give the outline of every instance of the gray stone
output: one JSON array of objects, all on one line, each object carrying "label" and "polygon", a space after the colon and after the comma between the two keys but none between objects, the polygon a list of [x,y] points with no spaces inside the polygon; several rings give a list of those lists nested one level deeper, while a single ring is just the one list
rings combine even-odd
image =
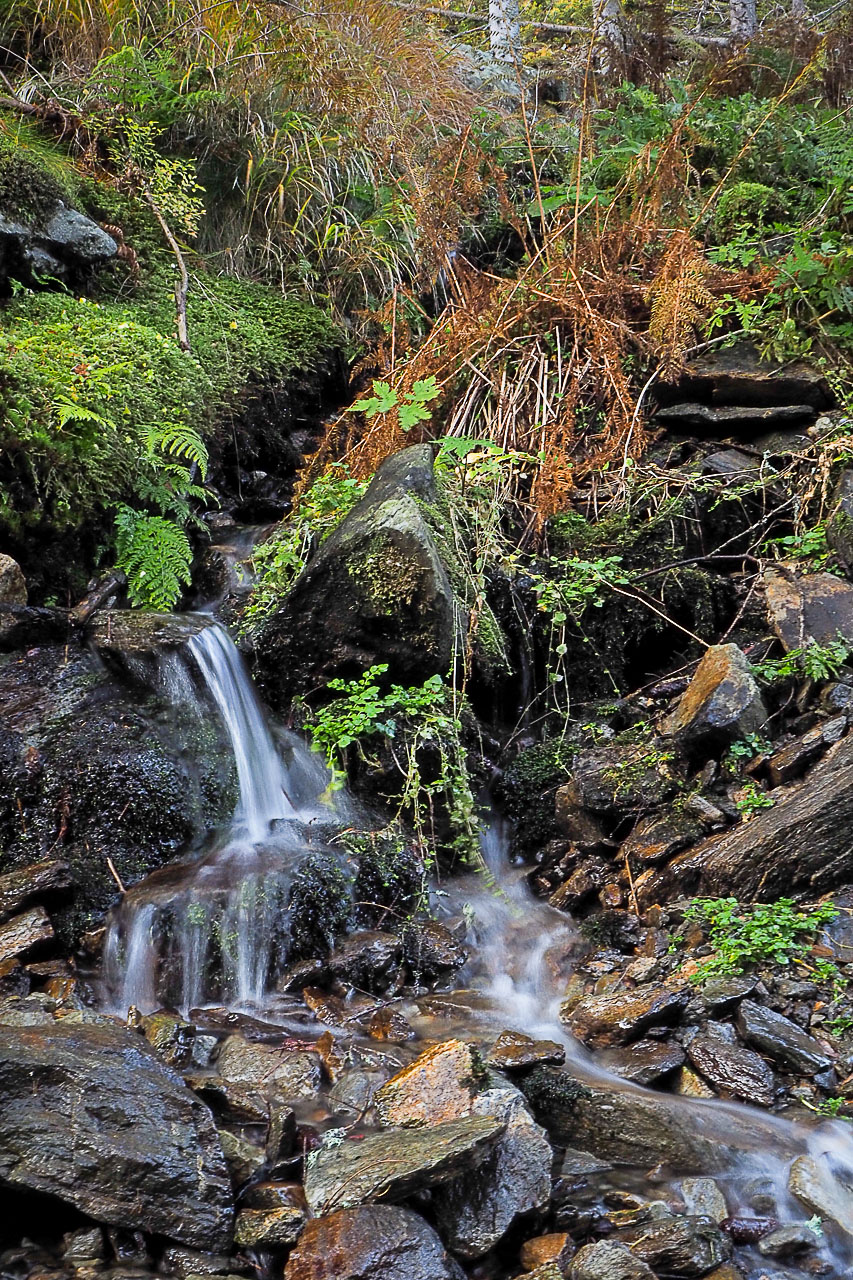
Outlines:
[{"label": "gray stone", "polygon": [[775,1096],[775,1083],[772,1070],[764,1060],[756,1054],[708,1033],[704,1032],[693,1037],[686,1048],[691,1062],[706,1080],[723,1093],[760,1106],[771,1107]]},{"label": "gray stone", "polygon": [[306,1222],[306,1212],[298,1207],[280,1206],[269,1209],[242,1209],[238,1214],[235,1225],[235,1244],[243,1248],[275,1249],[293,1245],[297,1240]]},{"label": "gray stone", "polygon": [[13,558],[0,552],[0,603],[12,605],[25,606],[28,602],[28,593],[26,581],[19,565]]},{"label": "gray stone", "polygon": [[29,903],[34,898],[47,894],[68,889],[71,883],[68,865],[63,861],[56,859],[46,859],[0,876],[0,921],[7,919]]},{"label": "gray stone", "polygon": [[826,537],[828,543],[849,575],[853,566],[853,469],[846,468],[841,475],[835,495],[835,505],[826,525]]},{"label": "gray stone", "polygon": [[788,1258],[809,1249],[819,1248],[821,1241],[820,1236],[806,1223],[793,1223],[779,1227],[759,1241],[758,1246],[759,1253],[763,1256],[777,1258]]},{"label": "gray stone", "polygon": [[216,1063],[218,1073],[224,1079],[233,1083],[273,1088],[279,1097],[288,1100],[312,1096],[320,1085],[322,1077],[319,1058],[316,1053],[278,1049],[272,1046],[252,1043],[238,1035],[232,1035],[223,1042]]},{"label": "gray stone", "polygon": [[624,1079],[646,1086],[656,1083],[682,1066],[686,1060],[684,1050],[675,1040],[661,1041],[648,1039],[639,1041],[626,1048],[612,1051],[606,1055],[606,1064],[609,1069]]},{"label": "gray stone", "polygon": [[749,1000],[744,1000],[740,1005],[737,1016],[737,1026],[745,1041],[759,1050],[769,1055],[780,1067],[811,1075],[821,1072],[832,1065],[832,1055],[812,1037],[781,1014]]},{"label": "gray stone", "polygon": [[801,576],[783,567],[765,570],[764,577],[765,596],[770,620],[774,630],[786,650],[801,648],[812,642],[823,644],[835,641],[840,633],[843,638],[853,641],[853,585],[827,572]]},{"label": "gray stone", "polygon": [[[762,407],[736,406],[709,406],[698,403],[680,403],[658,410],[654,420],[658,424],[681,430],[699,431],[711,434],[732,433],[749,435],[755,432],[813,421],[815,413],[811,406],[797,404]],[[758,475],[758,467],[755,463],[751,469]]]},{"label": "gray stone", "polygon": [[399,962],[401,955],[401,940],[394,934],[377,930],[354,931],[328,956],[327,967],[334,976],[363,990],[374,991],[385,987],[390,970]]},{"label": "gray stone", "polygon": [[321,546],[278,609],[261,628],[256,641],[256,661],[260,679],[272,700],[279,704],[296,692],[326,684],[330,678],[381,663],[389,665],[388,678],[409,686],[448,669],[458,607],[433,534],[417,499],[434,499],[431,447],[425,445],[408,448],[386,460],[378,469],[366,495]]},{"label": "gray stone", "polygon": [[706,1217],[685,1216],[650,1221],[640,1226],[620,1232],[620,1238],[630,1249],[634,1255],[662,1274],[683,1277],[704,1276],[722,1263],[730,1256],[732,1246],[714,1221]]},{"label": "gray stone", "polygon": [[708,1218],[719,1225],[728,1217],[728,1210],[725,1198],[716,1181],[708,1177],[684,1178],[680,1184],[680,1190],[690,1215]]},{"label": "gray stone", "polygon": [[763,358],[750,342],[743,340],[726,349],[716,348],[690,361],[674,386],[663,389],[671,402],[689,400],[716,406],[770,407],[797,404],[809,405],[815,411],[831,408],[836,401],[822,371],[804,360],[774,360]]},{"label": "gray stone", "polygon": [[63,256],[67,255],[86,263],[93,263],[106,260],[116,255],[118,247],[116,241],[95,222],[77,210],[67,208],[60,201],[60,206],[47,223],[40,234],[47,242],[49,249]]},{"label": "gray stone", "polygon": [[744,977],[735,976],[708,979],[701,988],[700,996],[705,1007],[712,1013],[723,1014],[730,1011],[755,990],[757,979],[748,976]]},{"label": "gray stone", "polygon": [[245,1185],[263,1167],[265,1160],[264,1153],[257,1147],[246,1139],[227,1130],[219,1129],[218,1134],[235,1191]]},{"label": "gray stone", "polygon": [[767,720],[767,712],[749,663],[736,644],[711,646],[705,653],[691,682],[665,726],[667,732],[691,749],[713,750],[758,731]]},{"label": "gray stone", "polygon": [[356,1140],[328,1140],[305,1159],[304,1191],[315,1214],[334,1208],[349,1208],[381,1198],[391,1200],[405,1197],[413,1191],[453,1177],[462,1170],[471,1170],[503,1131],[505,1123],[487,1115],[473,1115],[422,1128],[390,1129]]},{"label": "gray stone", "polygon": [[827,1168],[819,1166],[810,1156],[802,1155],[793,1160],[789,1175],[789,1191],[814,1213],[835,1223],[853,1237],[853,1192],[836,1180]]},{"label": "gray stone", "polygon": [[47,914],[41,906],[37,906],[0,924],[0,963],[14,957],[19,957],[29,953],[40,945],[53,939],[54,932]]},{"label": "gray stone", "polygon": [[569,1274],[570,1280],[656,1280],[654,1273],[650,1267],[622,1244],[611,1241],[603,1241],[583,1247],[576,1255],[570,1265]]},{"label": "gray stone", "polygon": [[210,1114],[174,1071],[162,1064],[142,1038],[115,1025],[70,1024],[68,1020],[21,1029],[0,1027],[0,1183],[52,1195],[105,1223],[162,1234],[187,1245],[218,1249],[230,1245],[234,1203],[227,1168]]},{"label": "gray stone", "polygon": [[465,1280],[460,1267],[448,1254],[436,1232],[415,1213],[406,1209],[382,1205],[366,1205],[357,1208],[340,1210],[308,1222],[288,1260],[284,1273],[284,1280]]},{"label": "gray stone", "polygon": [[545,1207],[550,1197],[553,1153],[544,1130],[534,1122],[525,1105],[523,1096],[517,1089],[496,1087],[480,1092],[473,1101],[473,1114],[492,1117],[504,1124],[505,1129],[479,1166],[451,1183],[437,1189],[433,1199],[437,1223],[443,1238],[454,1253],[466,1259],[481,1257],[494,1248],[519,1215]]}]

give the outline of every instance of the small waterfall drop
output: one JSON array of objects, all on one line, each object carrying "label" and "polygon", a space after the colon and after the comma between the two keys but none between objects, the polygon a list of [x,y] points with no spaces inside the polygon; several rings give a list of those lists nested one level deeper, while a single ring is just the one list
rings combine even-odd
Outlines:
[{"label": "small waterfall drop", "polygon": [[234,835],[243,834],[252,845],[265,838],[276,820],[297,818],[297,813],[287,794],[287,782],[285,770],[266,723],[257,695],[245,669],[239,653],[223,626],[216,624],[203,628],[189,643],[188,647],[227,730],[234,755],[238,778],[239,798]]}]

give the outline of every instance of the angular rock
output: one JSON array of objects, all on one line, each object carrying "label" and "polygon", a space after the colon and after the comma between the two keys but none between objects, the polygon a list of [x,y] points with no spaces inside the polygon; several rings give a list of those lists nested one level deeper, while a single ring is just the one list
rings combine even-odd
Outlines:
[{"label": "angular rock", "polygon": [[313,1095],[321,1083],[321,1072],[319,1059],[316,1053],[282,1050],[267,1045],[251,1043],[240,1035],[232,1035],[222,1043],[216,1065],[220,1076],[229,1082],[272,1088],[282,1098],[289,1100]]},{"label": "angular rock", "polygon": [[376,662],[389,665],[388,678],[404,685],[418,684],[431,675],[446,673],[451,657],[456,607],[453,591],[435,539],[416,499],[435,500],[431,446],[417,444],[387,459],[378,469],[366,495],[322,545],[271,618],[260,628],[255,653],[260,678],[272,701],[279,705],[294,693],[327,684],[330,678],[366,669]]},{"label": "angular rock", "polygon": [[793,572],[767,568],[764,574],[765,598],[772,627],[786,650],[801,648],[811,642],[826,644],[837,640],[838,635],[853,641],[853,585],[827,572],[798,576]]},{"label": "angular rock", "polygon": [[468,960],[468,952],[449,930],[435,920],[417,920],[402,931],[403,954],[408,966],[415,975],[422,978],[432,978],[461,967]]},{"label": "angular rock", "polygon": [[675,773],[671,766],[671,749],[660,741],[596,747],[579,753],[572,762],[569,781],[557,791],[557,811],[569,805],[597,814],[645,812],[663,803],[675,793],[677,784]]},{"label": "angular rock", "polygon": [[565,785],[558,788],[555,794],[555,821],[559,832],[584,852],[590,852],[599,848],[605,841],[605,833],[599,818],[577,803],[574,797],[577,791],[570,786]]},{"label": "angular rock", "polygon": [[620,1233],[620,1238],[635,1256],[662,1274],[683,1277],[702,1277],[724,1262],[730,1256],[731,1246],[717,1225],[710,1218],[685,1216],[652,1221]]},{"label": "angular rock", "polygon": [[25,577],[18,563],[10,556],[0,552],[0,603],[11,605],[26,605],[28,601],[28,592]]},{"label": "angular rock", "polygon": [[759,730],[767,720],[767,712],[748,661],[736,644],[711,646],[703,657],[691,682],[673,713],[666,722],[666,731],[692,750],[714,751]]},{"label": "angular rock", "polygon": [[789,1175],[789,1191],[814,1213],[833,1222],[849,1235],[853,1236],[853,1192],[839,1182],[826,1167],[821,1166],[809,1156],[801,1155],[793,1161]]},{"label": "angular rock", "polygon": [[569,1273],[570,1280],[656,1280],[655,1274],[649,1266],[622,1244],[612,1241],[602,1241],[582,1247],[575,1256],[570,1266]]},{"label": "angular rock", "polygon": [[764,1060],[755,1053],[706,1033],[698,1033],[687,1046],[687,1053],[693,1065],[717,1090],[758,1106],[771,1107],[775,1097],[775,1082],[772,1070]]},{"label": "angular rock", "polygon": [[853,565],[853,470],[847,468],[841,475],[835,497],[835,506],[826,524],[826,534],[827,542],[834,552],[849,576]]},{"label": "angular rock", "polygon": [[570,1236],[564,1232],[556,1232],[534,1238],[525,1242],[520,1251],[520,1262],[525,1271],[534,1272],[537,1268],[550,1264],[556,1267],[560,1275],[567,1276],[570,1261],[576,1252],[576,1248]]},{"label": "angular rock", "polygon": [[[796,404],[762,407],[736,406],[709,406],[698,403],[679,403],[657,410],[654,421],[667,427],[713,435],[730,434],[749,437],[755,433],[814,421],[815,410],[808,404]],[[747,469],[758,475],[759,471],[757,464]]]},{"label": "angular rock", "polygon": [[853,847],[847,835],[853,822],[853,740],[847,737],[834,746],[803,780],[778,797],[773,808],[765,809],[726,834],[704,841],[674,859],[669,865],[638,878],[634,885],[642,907],[677,896],[731,896],[743,901],[767,901],[801,892],[818,895],[853,879]]},{"label": "angular rock", "polygon": [[763,1238],[758,1245],[759,1252],[763,1257],[788,1258],[810,1249],[820,1248],[821,1238],[807,1223],[792,1223],[780,1227]]},{"label": "angular rock", "polygon": [[39,235],[47,244],[50,251],[62,257],[69,256],[86,264],[91,264],[114,257],[119,249],[116,241],[96,223],[78,210],[66,207],[61,201]]},{"label": "angular rock", "polygon": [[469,1046],[457,1039],[441,1043],[422,1054],[413,1062],[395,1075],[377,1091],[374,1102],[380,1123],[388,1125],[407,1125],[434,1124],[469,1114],[474,1090],[474,1062]]},{"label": "angular rock", "polygon": [[550,1198],[553,1152],[543,1129],[535,1123],[526,1108],[523,1095],[515,1089],[495,1087],[478,1094],[473,1102],[474,1114],[495,1118],[505,1126],[505,1130],[479,1167],[436,1191],[433,1198],[436,1220],[443,1238],[455,1254],[466,1259],[481,1257],[495,1247],[518,1216],[545,1206]]},{"label": "angular rock", "polygon": [[566,1053],[564,1046],[549,1040],[535,1040],[519,1032],[507,1030],[501,1033],[486,1058],[487,1063],[501,1070],[522,1070],[540,1063],[550,1063],[560,1065],[565,1061]]},{"label": "angular rock", "polygon": [[588,1046],[603,1047],[626,1044],[640,1037],[649,1027],[675,1023],[690,999],[687,990],[675,991],[661,986],[645,986],[631,991],[622,991],[586,997],[579,1001],[567,1018],[567,1022],[573,1033]]},{"label": "angular rock", "polygon": [[684,812],[676,815],[665,813],[640,820],[622,846],[621,855],[629,857],[635,862],[649,865],[667,861],[675,854],[695,843],[703,833],[702,823]]},{"label": "angular rock", "polygon": [[59,859],[47,859],[12,871],[0,876],[0,921],[7,919],[29,903],[34,898],[69,888],[71,883],[69,866]]},{"label": "angular rock", "polygon": [[244,1138],[234,1134],[227,1130],[219,1129],[218,1135],[235,1191],[244,1186],[263,1167],[265,1160],[264,1153],[256,1146]]},{"label": "angular rock", "polygon": [[161,1063],[142,1039],[114,1024],[84,1025],[65,1021],[26,1028],[0,1028],[0,1181],[7,1186],[48,1193],[105,1223],[162,1234],[192,1247],[227,1249],[231,1239],[233,1200],[227,1168],[210,1113],[173,1071]]},{"label": "angular rock", "polygon": [[401,952],[400,938],[393,934],[376,930],[353,931],[328,957],[327,967],[337,979],[351,984],[363,990],[372,991],[386,987],[389,973],[393,966],[399,963]]},{"label": "angular rock", "polygon": [[243,1248],[275,1249],[295,1244],[305,1224],[306,1212],[298,1207],[277,1207],[270,1209],[243,1209],[238,1213],[235,1225],[234,1237],[236,1245]]},{"label": "angular rock", "polygon": [[0,924],[0,962],[27,954],[40,945],[53,939],[54,931],[47,914],[42,907],[37,906],[22,914],[14,916],[5,923]]},{"label": "angular rock", "polygon": [[680,1184],[680,1190],[690,1215],[708,1218],[719,1225],[728,1217],[728,1210],[725,1198],[716,1181],[708,1177],[684,1178]]},{"label": "angular rock", "polygon": [[166,1274],[180,1276],[182,1280],[191,1275],[220,1275],[228,1272],[230,1260],[226,1255],[209,1253],[177,1246],[170,1246],[164,1250],[161,1261],[161,1268]]},{"label": "angular rock", "polygon": [[636,1084],[647,1086],[659,1081],[681,1067],[687,1059],[684,1051],[676,1041],[641,1040],[626,1048],[608,1053],[606,1059],[607,1067],[621,1077]]},{"label": "angular rock", "polygon": [[368,1205],[353,1209],[340,1210],[307,1223],[284,1271],[284,1280],[465,1280],[457,1263],[449,1256],[436,1232],[421,1217],[409,1210],[390,1206]]},{"label": "angular rock", "polygon": [[691,361],[676,383],[659,388],[660,399],[666,403],[694,400],[704,404],[725,406],[768,407],[795,404],[809,405],[815,410],[831,408],[834,403],[833,394],[822,371],[803,360],[764,360],[748,341],[740,341],[726,350],[718,348]]},{"label": "angular rock", "polygon": [[326,1144],[309,1154],[305,1163],[304,1186],[309,1205],[316,1214],[334,1208],[349,1208],[381,1198],[391,1200],[403,1198],[412,1192],[450,1178],[464,1169],[467,1177],[505,1128],[504,1122],[487,1115],[473,1115],[422,1128],[390,1129],[359,1139]]},{"label": "angular rock", "polygon": [[749,1000],[744,1000],[740,1005],[737,1016],[737,1025],[744,1041],[771,1057],[780,1067],[813,1076],[832,1065],[833,1057],[817,1041],[783,1015]]}]

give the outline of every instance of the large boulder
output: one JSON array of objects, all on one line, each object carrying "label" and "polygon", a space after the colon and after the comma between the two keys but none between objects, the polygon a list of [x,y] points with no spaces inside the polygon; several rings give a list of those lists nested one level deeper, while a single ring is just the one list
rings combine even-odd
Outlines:
[{"label": "large boulder", "polygon": [[719,837],[713,837],[676,856],[666,867],[650,870],[637,879],[635,887],[641,906],[664,901],[675,895],[732,896],[745,901],[767,901],[796,892],[821,894],[853,877],[853,739],[847,737],[832,748],[803,781],[787,789],[774,792],[775,805],[754,815],[752,819]]},{"label": "large boulder", "polygon": [[388,663],[390,677],[403,684],[419,683],[434,674],[447,672],[453,650],[456,615],[454,594],[435,539],[419,502],[435,499],[431,446],[421,445],[404,450],[382,463],[363,499],[321,546],[275,614],[265,623],[256,640],[256,659],[259,678],[272,701],[280,704],[294,694],[325,684],[332,677],[353,677],[376,663]]},{"label": "large boulder", "polygon": [[853,643],[853,585],[828,572],[798,576],[794,570],[782,566],[777,569],[767,569],[764,574],[765,597],[771,626],[787,651],[797,649],[812,643],[823,645],[837,640],[839,636]]},{"label": "large boulder", "polygon": [[27,584],[20,566],[13,558],[0,552],[0,603],[14,605],[26,605],[28,600]]},{"label": "large boulder", "polygon": [[367,1205],[356,1208],[344,1209],[309,1221],[287,1263],[283,1280],[464,1280],[462,1270],[448,1254],[435,1231],[413,1211],[390,1206]]},{"label": "large boulder", "polygon": [[100,920],[119,895],[108,859],[126,887],[173,858],[181,847],[230,814],[234,803],[232,755],[216,717],[202,718],[139,686],[130,687],[113,677],[96,657],[75,645],[42,646],[25,654],[0,656],[0,875],[37,862],[50,851],[68,865],[72,893],[52,916],[61,943],[69,946]]},{"label": "large boulder", "polygon": [[72,1205],[97,1220],[121,1227],[158,1233],[187,1245],[207,1249],[225,1249],[230,1245],[233,1214],[231,1182],[211,1114],[174,1071],[163,1064],[142,1038],[104,1020],[83,1025],[69,1020],[26,1027],[0,1026],[0,1182],[8,1187],[46,1193]]}]

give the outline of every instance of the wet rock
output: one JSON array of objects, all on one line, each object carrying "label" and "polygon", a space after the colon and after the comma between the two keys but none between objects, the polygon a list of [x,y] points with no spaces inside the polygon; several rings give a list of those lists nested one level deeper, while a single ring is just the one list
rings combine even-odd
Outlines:
[{"label": "wet rock", "polygon": [[242,1203],[246,1208],[261,1209],[273,1209],[283,1207],[299,1208],[308,1213],[308,1205],[302,1184],[297,1182],[286,1182],[266,1181],[259,1183],[255,1183],[246,1189],[242,1198]]},{"label": "wet rock", "polygon": [[813,1075],[825,1070],[832,1064],[833,1058],[817,1041],[781,1014],[749,1000],[744,1000],[740,1005],[737,1016],[737,1027],[746,1042],[771,1057],[779,1066],[807,1075]]},{"label": "wet rock", "polygon": [[731,1251],[730,1244],[717,1225],[708,1218],[687,1216],[647,1222],[641,1226],[620,1232],[620,1238],[636,1257],[647,1263],[654,1270],[663,1274],[687,1277],[704,1276],[727,1259]]},{"label": "wet rock", "polygon": [[353,1209],[340,1210],[308,1222],[285,1268],[284,1280],[443,1280],[464,1280],[462,1271],[447,1253],[437,1234],[416,1214],[409,1210],[390,1206],[369,1205]]},{"label": "wet rock", "polygon": [[853,1237],[853,1193],[834,1178],[828,1168],[818,1165],[810,1156],[801,1155],[793,1161],[789,1175],[789,1190],[814,1213],[835,1223]]},{"label": "wet rock", "polygon": [[823,725],[816,727],[773,752],[767,760],[767,771],[770,784],[773,788],[791,783],[804,775],[807,770],[823,755],[828,747],[846,733],[848,726],[848,719],[846,715]]},{"label": "wet rock", "polygon": [[42,907],[36,906],[0,925],[0,962],[25,955],[54,938],[54,931],[47,914]]},{"label": "wet rock", "polygon": [[718,1090],[725,1094],[759,1106],[771,1107],[775,1097],[775,1082],[772,1070],[764,1060],[756,1054],[704,1032],[697,1035],[688,1043],[687,1052],[694,1067]]},{"label": "wet rock", "polygon": [[216,1065],[219,1075],[227,1081],[271,1088],[281,1097],[288,1100],[311,1096],[321,1083],[320,1061],[315,1053],[282,1050],[263,1044],[253,1044],[238,1034],[227,1038],[221,1046]]},{"label": "wet rock", "polygon": [[26,605],[28,601],[28,592],[25,577],[18,563],[10,556],[0,552],[0,603],[12,605]]},{"label": "wet rock", "polygon": [[365,496],[325,541],[274,614],[261,629],[256,642],[256,659],[262,684],[277,705],[295,692],[324,685],[331,679],[382,662],[389,665],[389,678],[405,685],[417,684],[433,674],[444,674],[449,665],[454,633],[455,598],[434,538],[416,499],[435,499],[431,446],[418,444],[393,456],[380,465]]},{"label": "wet rock", "polygon": [[372,1039],[393,1044],[401,1044],[416,1037],[416,1033],[405,1017],[397,1010],[390,1007],[384,1007],[373,1012],[366,1021],[362,1021],[365,1030]]},{"label": "wet rock", "polygon": [[675,814],[657,815],[640,820],[622,847],[622,854],[641,864],[649,865],[667,861],[677,853],[695,843],[703,833],[703,825],[688,814]]},{"label": "wet rock", "polygon": [[642,743],[617,744],[598,747],[578,753],[571,765],[570,780],[557,791],[557,807],[571,804],[595,814],[647,812],[663,803],[676,792],[676,776],[671,766],[671,753],[660,740]]},{"label": "wet rock", "polygon": [[606,1065],[619,1076],[636,1084],[647,1086],[656,1083],[680,1068],[686,1060],[685,1052],[676,1041],[641,1040],[626,1048],[608,1053],[606,1057]]},{"label": "wet rock", "polygon": [[540,1063],[562,1064],[565,1060],[566,1052],[564,1046],[549,1040],[534,1040],[520,1032],[507,1030],[501,1033],[486,1058],[487,1064],[502,1070],[522,1070]]},{"label": "wet rock", "polygon": [[327,967],[338,980],[368,991],[383,990],[387,987],[391,971],[399,962],[402,950],[399,938],[393,934],[376,930],[366,930],[353,933],[328,956]]},{"label": "wet rock", "polygon": [[226,1255],[198,1251],[177,1246],[170,1246],[164,1250],[161,1261],[161,1268],[166,1274],[179,1276],[182,1280],[191,1275],[214,1275],[228,1273],[230,1260]]},{"label": "wet rock", "polygon": [[800,404],[811,406],[815,411],[833,407],[834,397],[824,375],[819,369],[803,360],[777,361],[760,358],[756,349],[748,341],[740,341],[727,350],[717,349],[691,360],[677,382],[659,389],[659,396],[664,403],[692,400],[709,405],[766,407]]},{"label": "wet rock", "polygon": [[758,1250],[762,1256],[782,1259],[794,1256],[810,1249],[819,1248],[821,1241],[819,1235],[806,1223],[795,1223],[782,1226],[766,1236],[758,1243]]},{"label": "wet rock", "polygon": [[193,1025],[174,1015],[163,1012],[141,1017],[140,1027],[145,1038],[163,1060],[170,1065],[181,1066],[186,1065],[192,1057],[195,1029]]},{"label": "wet rock", "polygon": [[520,1250],[520,1262],[525,1271],[533,1272],[538,1268],[550,1263],[555,1267],[560,1275],[568,1276],[569,1264],[577,1250],[570,1236],[564,1232],[556,1232],[534,1238],[525,1242]]},{"label": "wet rock", "polygon": [[303,1210],[295,1207],[278,1207],[270,1209],[242,1209],[237,1216],[234,1235],[236,1245],[243,1248],[274,1249],[292,1245],[297,1241],[306,1221],[306,1215]]},{"label": "wet rock", "polygon": [[422,1128],[393,1129],[346,1141],[327,1141],[305,1159],[304,1192],[313,1211],[320,1214],[327,1208],[349,1208],[380,1198],[389,1199],[403,1198],[413,1191],[449,1179],[464,1169],[467,1177],[504,1129],[504,1122],[485,1115],[473,1115]]},{"label": "wet rock", "polygon": [[700,994],[703,1004],[709,1012],[716,1014],[725,1014],[733,1009],[756,989],[757,979],[748,977],[726,977],[710,979],[702,985]]},{"label": "wet rock", "polygon": [[[760,431],[775,430],[788,426],[813,422],[816,413],[810,405],[795,404],[764,407],[736,406],[710,406],[699,403],[678,403],[658,410],[654,421],[669,428],[712,435],[731,434],[748,437]],[[761,471],[757,462],[753,462],[751,466],[736,468],[719,462],[719,474],[730,476],[734,473],[741,479],[753,473],[757,479]]]},{"label": "wet rock", "polygon": [[573,1033],[588,1046],[603,1047],[626,1044],[638,1038],[650,1027],[676,1022],[689,1000],[688,991],[675,991],[659,986],[646,986],[641,988],[586,997],[578,1003],[567,1018],[567,1022]]},{"label": "wet rock", "polygon": [[706,1177],[684,1178],[680,1184],[681,1194],[690,1216],[704,1217],[719,1225],[728,1217],[728,1210],[724,1196],[716,1180]]},{"label": "wet rock", "polygon": [[244,1138],[221,1128],[218,1134],[234,1188],[238,1190],[253,1178],[265,1164],[265,1154],[256,1146]]},{"label": "wet rock", "polygon": [[591,852],[598,849],[605,841],[605,832],[599,819],[576,801],[577,789],[570,786],[563,786],[558,788],[555,794],[555,820],[558,831],[583,852]]},{"label": "wet rock", "polygon": [[505,1128],[479,1167],[435,1191],[433,1200],[437,1223],[443,1238],[456,1255],[468,1259],[483,1256],[497,1244],[519,1215],[545,1207],[550,1197],[553,1153],[543,1129],[534,1122],[526,1107],[523,1095],[514,1088],[495,1087],[478,1094],[472,1104],[474,1114],[497,1119]]},{"label": "wet rock", "polygon": [[793,572],[780,569],[766,569],[764,575],[765,597],[772,627],[787,651],[800,648],[811,642],[826,644],[836,640],[839,632],[844,637],[853,637],[853,586],[828,572],[798,576]]},{"label": "wet rock", "polygon": [[588,902],[591,897],[603,888],[612,872],[612,866],[600,857],[593,857],[585,860],[549,898],[549,904],[557,909],[571,912],[576,910]]},{"label": "wet rock", "polygon": [[63,1257],[66,1262],[75,1267],[102,1260],[105,1252],[103,1233],[100,1227],[80,1229],[65,1236]]},{"label": "wet rock", "polygon": [[776,1229],[780,1225],[775,1218],[757,1217],[748,1217],[741,1215],[736,1215],[723,1220],[720,1225],[736,1244],[744,1245],[755,1244]]},{"label": "wet rock", "polygon": [[206,1075],[202,1076],[188,1075],[184,1078],[189,1087],[215,1112],[235,1123],[266,1124],[269,1118],[270,1099],[259,1087],[234,1083],[216,1076]]},{"label": "wet rock", "polygon": [[156,1232],[187,1245],[218,1249],[230,1245],[233,1210],[230,1180],[210,1114],[174,1072],[161,1063],[141,1038],[110,1024],[86,1025],[65,1021],[20,1029],[0,1027],[0,1181],[9,1186],[48,1193],[104,1222]]},{"label": "wet rock", "polygon": [[664,901],[676,895],[732,896],[744,901],[767,901],[799,892],[822,893],[853,879],[853,852],[846,834],[853,819],[853,740],[846,738],[833,747],[802,781],[780,795],[772,809],[765,809],[725,835],[704,841],[677,857],[667,866],[637,879],[636,889],[641,905]]},{"label": "wet rock", "polygon": [[736,644],[727,644],[709,647],[678,706],[666,723],[666,731],[690,750],[714,751],[759,730],[766,722],[767,712],[748,660]]},{"label": "wet rock", "polygon": [[115,609],[101,609],[93,615],[86,628],[86,635],[93,648],[103,659],[121,671],[134,677],[142,676],[156,668],[164,652],[181,650],[198,634],[212,625],[212,619],[203,614],[177,614]]},{"label": "wet rock", "polygon": [[71,883],[70,872],[68,864],[58,859],[47,859],[12,871],[0,876],[0,921],[7,919],[32,901],[32,899],[68,889]]},{"label": "wet rock", "polygon": [[649,1266],[622,1244],[612,1241],[603,1241],[583,1247],[577,1254],[570,1265],[569,1274],[570,1280],[656,1280],[655,1274]]},{"label": "wet rock", "polygon": [[29,995],[32,987],[32,979],[27,970],[15,957],[0,962],[0,1002],[12,997]]},{"label": "wet rock", "polygon": [[826,534],[827,542],[834,552],[849,576],[853,563],[853,470],[848,468],[842,472],[835,496],[835,506],[826,524]]},{"label": "wet rock", "polygon": [[446,927],[433,920],[417,920],[406,926],[402,934],[403,952],[407,965],[416,977],[430,979],[459,968],[468,960],[468,952]]},{"label": "wet rock", "polygon": [[270,1105],[270,1115],[265,1147],[266,1160],[272,1166],[290,1157],[293,1152],[297,1130],[295,1112],[289,1107],[282,1105],[274,1098]]},{"label": "wet rock", "polygon": [[469,1046],[458,1040],[448,1040],[422,1054],[412,1063],[392,1077],[375,1095],[375,1106],[380,1123],[388,1125],[434,1124],[469,1114],[475,1083],[475,1065]]}]

